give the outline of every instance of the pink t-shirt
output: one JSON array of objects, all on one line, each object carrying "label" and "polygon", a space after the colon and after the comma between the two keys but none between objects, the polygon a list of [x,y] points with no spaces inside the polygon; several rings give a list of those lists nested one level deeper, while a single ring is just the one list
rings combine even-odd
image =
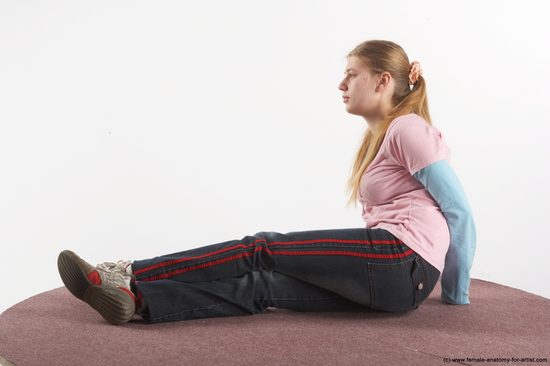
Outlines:
[{"label": "pink t-shirt", "polygon": [[444,268],[445,258],[450,242],[450,232],[439,206],[423,185],[412,176],[417,171],[437,161],[450,158],[450,152],[440,131],[426,122],[423,118],[413,112],[398,117],[391,122],[377,155],[361,178],[359,198],[362,203],[362,216],[368,229],[381,228],[389,231],[442,273]]}]

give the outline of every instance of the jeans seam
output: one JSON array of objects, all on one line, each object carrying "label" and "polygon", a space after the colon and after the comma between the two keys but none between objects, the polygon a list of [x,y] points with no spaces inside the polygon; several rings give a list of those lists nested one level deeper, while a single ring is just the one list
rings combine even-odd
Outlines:
[{"label": "jeans seam", "polygon": [[371,274],[372,272],[368,270],[372,268],[368,263],[367,265],[367,274],[369,286],[369,298],[370,298],[368,306],[371,307],[373,306],[374,302],[374,294],[373,283]]},{"label": "jeans seam", "polygon": [[[326,297],[322,298],[271,298],[266,300],[277,301],[314,301],[331,300],[339,298],[337,297]],[[263,298],[258,298],[253,300],[257,301],[264,301],[267,299]]]},{"label": "jeans seam", "polygon": [[421,283],[423,283],[423,287],[424,288],[420,289],[417,288],[418,284],[415,284],[415,293],[419,293],[418,296],[418,302],[415,294],[415,306],[420,305],[421,302],[425,300],[426,297],[424,295],[428,288],[428,283],[429,279],[424,268],[424,263],[422,263],[422,258],[418,254],[418,265],[420,268],[422,272],[423,276],[421,280]]},{"label": "jeans seam", "polygon": [[151,317],[152,320],[160,320],[162,319],[180,315],[189,312],[197,310],[204,310],[212,308],[225,303],[226,302],[222,302],[214,304],[204,307],[203,307],[188,309],[174,313],[169,314],[157,317]]}]

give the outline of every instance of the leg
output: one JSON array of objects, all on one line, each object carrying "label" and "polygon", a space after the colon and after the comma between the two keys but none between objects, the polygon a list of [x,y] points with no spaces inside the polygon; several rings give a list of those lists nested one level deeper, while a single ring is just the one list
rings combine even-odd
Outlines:
[{"label": "leg", "polygon": [[285,234],[274,232],[260,232],[243,238],[205,246],[145,260],[134,261],[132,268],[137,280],[133,284],[139,298],[143,299],[148,308],[143,317],[150,322],[172,321],[215,316],[227,316],[259,313],[269,306],[274,306],[306,311],[360,309],[370,308],[389,311],[404,311],[416,308],[423,299],[421,289],[415,289],[418,284],[426,281],[426,273],[416,253],[386,230],[380,229],[351,228],[343,229],[290,232]]},{"label": "leg", "polygon": [[272,271],[250,271],[238,277],[202,282],[184,282],[169,280],[160,280],[142,283],[140,287],[145,291],[147,301],[153,302],[151,308],[141,314],[146,321],[153,323],[211,317],[250,315],[263,312],[269,307],[274,307],[299,311],[368,311],[369,308],[353,302],[332,292],[280,273]]}]

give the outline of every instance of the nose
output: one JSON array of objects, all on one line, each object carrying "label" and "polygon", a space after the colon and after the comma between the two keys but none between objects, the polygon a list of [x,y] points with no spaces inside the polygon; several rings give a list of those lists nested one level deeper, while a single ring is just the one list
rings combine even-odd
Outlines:
[{"label": "nose", "polygon": [[344,80],[342,81],[341,82],[338,87],[338,89],[342,91],[346,91],[347,90],[347,86],[345,84]]}]

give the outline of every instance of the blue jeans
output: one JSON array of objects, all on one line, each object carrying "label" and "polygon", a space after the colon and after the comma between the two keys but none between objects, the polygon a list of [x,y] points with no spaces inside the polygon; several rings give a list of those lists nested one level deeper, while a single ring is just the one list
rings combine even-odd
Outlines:
[{"label": "blue jeans", "polygon": [[132,267],[135,277],[132,288],[144,306],[141,315],[148,323],[154,323],[212,317],[248,315],[260,313],[270,307],[304,311],[373,311],[402,312],[416,309],[429,295],[439,279],[439,271],[415,252],[385,229],[348,228],[344,229],[316,230],[282,233],[267,231],[242,238],[209,245],[149,259],[134,261]]}]

